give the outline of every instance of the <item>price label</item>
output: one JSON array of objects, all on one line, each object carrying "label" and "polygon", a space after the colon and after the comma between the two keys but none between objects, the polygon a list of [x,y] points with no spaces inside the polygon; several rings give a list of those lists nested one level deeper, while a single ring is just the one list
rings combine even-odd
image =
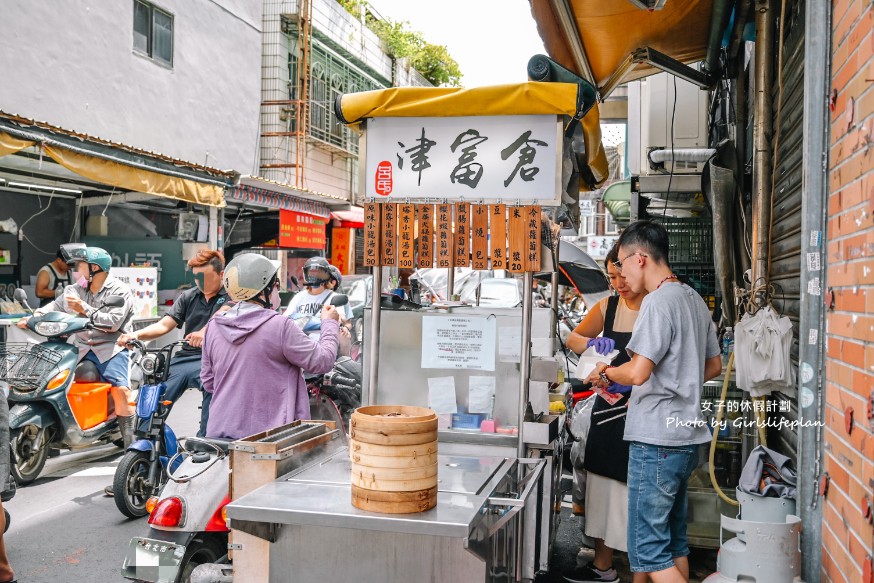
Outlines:
[{"label": "price label", "polygon": [[396,265],[397,261],[397,203],[382,203],[382,235],[381,239],[382,247],[382,265],[391,267]]},{"label": "price label", "polygon": [[413,269],[415,266],[415,252],[414,241],[415,219],[415,209],[413,204],[400,204],[398,208],[398,226],[399,236],[398,259],[398,267],[404,269]]},{"label": "price label", "polygon": [[470,203],[457,203],[455,206],[455,266],[470,266]]},{"label": "price label", "polygon": [[507,269],[512,272],[517,273],[521,273],[525,271],[525,265],[528,247],[527,242],[527,225],[525,208],[520,206],[515,206],[509,208],[509,244]]},{"label": "price label", "polygon": [[436,206],[437,263],[436,267],[441,268],[448,268],[453,267],[454,252],[452,226],[452,207],[448,204],[441,204]]},{"label": "price label", "polygon": [[472,245],[472,268],[476,270],[487,270],[489,258],[488,246],[489,226],[489,207],[486,205],[473,205],[472,210],[471,243]]},{"label": "price label", "polygon": [[489,213],[490,231],[489,235],[490,243],[490,253],[491,265],[493,269],[506,269],[507,265],[507,228],[506,205],[503,204],[489,205]]},{"label": "price label", "polygon": [[364,208],[364,237],[363,246],[364,266],[369,267],[379,266],[380,260],[379,238],[381,219],[381,212],[376,203],[365,203]]},{"label": "price label", "polygon": [[418,268],[432,268],[433,264],[434,226],[433,222],[434,216],[434,205],[423,204],[421,205],[416,205],[416,214],[418,229],[418,241],[417,245],[418,263]]},{"label": "price label", "polygon": [[527,249],[525,265],[526,271],[536,272],[540,271],[541,257],[541,207],[537,205],[526,207],[527,221],[526,220],[527,242]]}]

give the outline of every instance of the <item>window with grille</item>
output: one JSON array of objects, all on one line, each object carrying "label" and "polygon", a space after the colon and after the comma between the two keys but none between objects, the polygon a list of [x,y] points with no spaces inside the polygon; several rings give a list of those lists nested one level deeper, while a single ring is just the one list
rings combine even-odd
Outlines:
[{"label": "window with grille", "polygon": [[173,30],[174,26],[173,15],[156,7],[152,4],[141,0],[134,0],[133,37],[133,50],[171,68],[173,64]]}]

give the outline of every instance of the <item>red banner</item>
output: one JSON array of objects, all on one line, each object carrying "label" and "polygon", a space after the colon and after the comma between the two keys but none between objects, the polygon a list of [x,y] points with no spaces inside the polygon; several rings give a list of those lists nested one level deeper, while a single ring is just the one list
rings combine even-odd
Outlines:
[{"label": "red banner", "polygon": [[279,246],[285,248],[326,249],[326,223],[328,219],[308,214],[285,210],[279,210],[279,219]]},{"label": "red banner", "polygon": [[354,240],[352,228],[343,228],[333,227],[332,235],[331,264],[337,267],[343,275],[348,275],[354,272],[354,250],[352,247]]}]

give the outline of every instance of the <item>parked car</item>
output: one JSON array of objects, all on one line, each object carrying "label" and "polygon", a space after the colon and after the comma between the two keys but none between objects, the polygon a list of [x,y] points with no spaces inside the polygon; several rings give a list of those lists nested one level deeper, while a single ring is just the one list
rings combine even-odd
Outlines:
[{"label": "parked car", "polygon": [[477,288],[479,290],[479,306],[490,307],[510,308],[522,306],[522,280],[515,278],[494,278],[488,277],[482,279],[479,286],[467,286],[460,295],[462,300],[472,304],[476,303]]},{"label": "parked car", "polygon": [[373,276],[368,274],[356,275],[343,276],[342,292],[348,296],[352,317],[352,324],[351,329],[353,342],[360,343],[363,341],[364,330],[363,321],[364,309],[371,304]]}]

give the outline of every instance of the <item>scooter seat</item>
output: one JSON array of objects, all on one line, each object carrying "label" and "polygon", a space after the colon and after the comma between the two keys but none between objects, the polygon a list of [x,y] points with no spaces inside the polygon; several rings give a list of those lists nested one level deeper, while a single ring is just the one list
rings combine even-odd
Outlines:
[{"label": "scooter seat", "polygon": [[208,444],[211,444],[220,449],[223,453],[227,454],[229,451],[229,446],[232,442],[232,440],[217,438],[203,438],[199,437],[194,439],[186,439],[184,442],[184,450],[191,452],[215,453],[215,450]]}]

